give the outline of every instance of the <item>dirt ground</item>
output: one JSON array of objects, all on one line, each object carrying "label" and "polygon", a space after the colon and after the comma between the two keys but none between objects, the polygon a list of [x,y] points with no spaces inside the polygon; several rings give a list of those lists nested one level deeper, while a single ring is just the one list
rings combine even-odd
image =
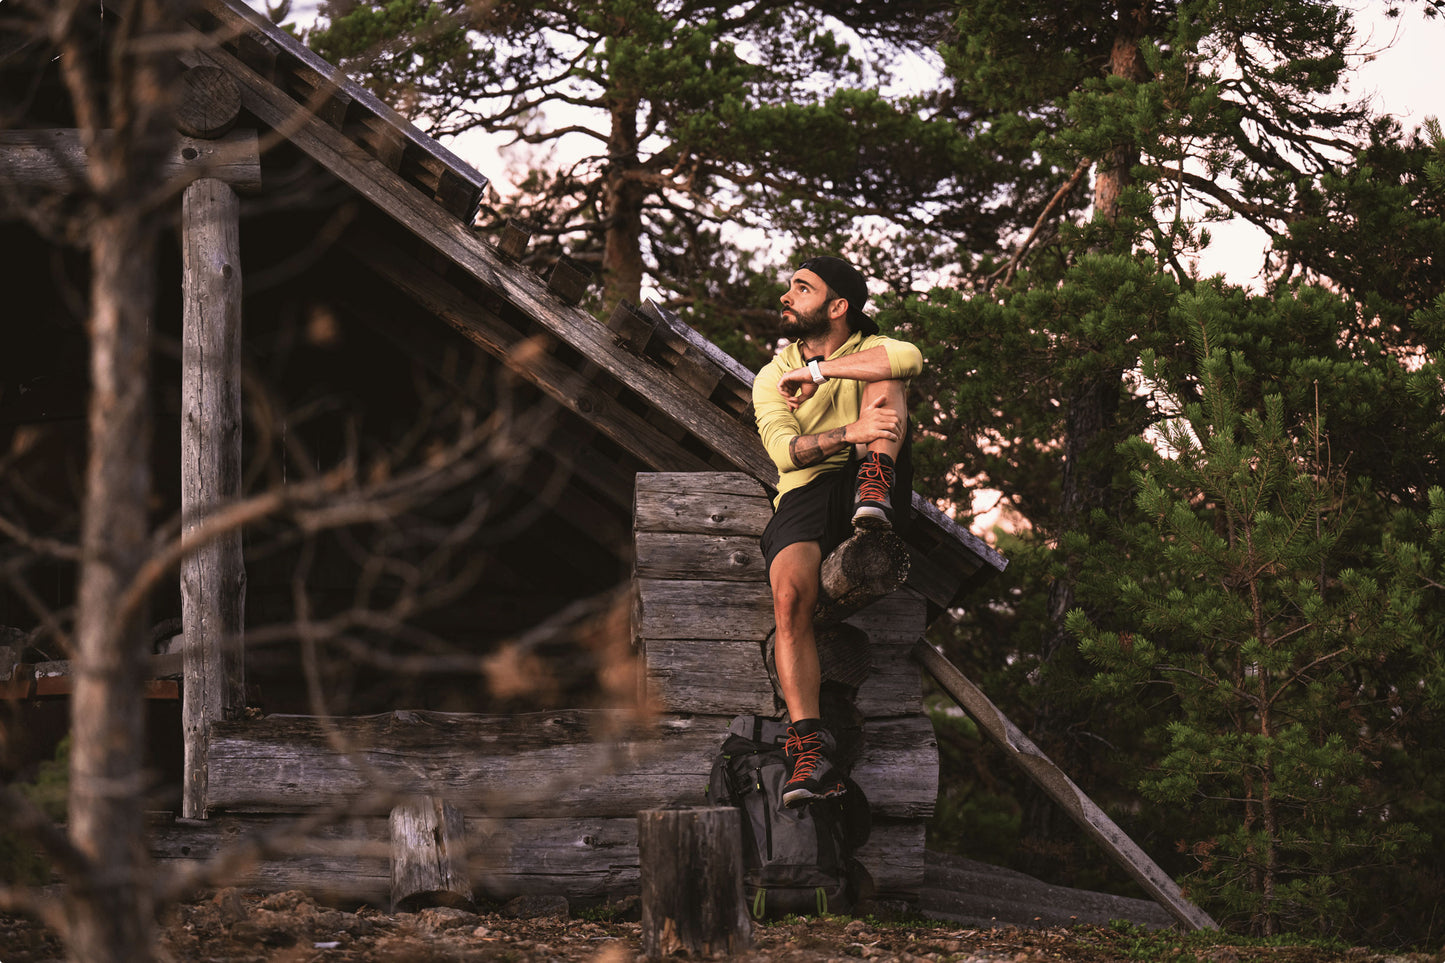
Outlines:
[{"label": "dirt ground", "polygon": [[[524,961],[588,961],[592,963],[642,963],[642,943],[636,901],[570,919],[561,900],[520,900],[492,912],[475,913],[447,907],[391,915],[366,907],[354,912],[319,905],[298,891],[255,897],[228,888],[207,899],[171,908],[160,921],[161,958],[189,963],[463,963],[520,963]],[[1331,963],[1438,963],[1439,954],[1379,954],[1362,948],[1327,951],[1305,946],[1260,948],[1229,945],[1226,940],[1182,944],[1177,934],[1164,941],[1139,929],[1101,926],[1044,929],[963,927],[920,920],[894,922],[832,917],[754,925],[752,949],[729,957],[747,963],[822,963],[835,960],[942,961],[949,963],[1030,963],[1048,961],[1107,963],[1140,960],[1217,963]],[[0,963],[36,963],[65,959],[62,943],[39,924],[23,918],[0,916]]]}]

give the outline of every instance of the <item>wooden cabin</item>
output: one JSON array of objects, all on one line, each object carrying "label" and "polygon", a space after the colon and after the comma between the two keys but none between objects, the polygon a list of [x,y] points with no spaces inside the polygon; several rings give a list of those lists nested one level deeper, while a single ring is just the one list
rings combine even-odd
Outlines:
[{"label": "wooden cabin", "polygon": [[[763,659],[772,611],[757,544],[777,477],[754,432],[749,372],[660,305],[620,306],[605,324],[583,309],[587,273],[569,259],[533,265],[524,229],[473,230],[487,179],[238,0],[207,0],[182,29],[191,42],[180,53],[206,119],[235,99],[228,123],[193,125],[174,159],[213,200],[178,207],[156,270],[156,518],[165,520],[265,488],[312,481],[354,453],[375,474],[402,474],[459,431],[456,412],[498,428],[471,478],[372,526],[365,546],[341,529],[257,521],[220,569],[182,571],[194,583],[157,594],[152,692],[159,781],[154,853],[159,860],[201,860],[243,840],[259,841],[248,884],[385,904],[391,895],[395,812],[411,796],[436,800],[441,829],[464,844],[456,869],[476,898],[556,893],[586,902],[637,892],[636,811],[701,802],[710,762],[734,714],[779,712]],[[863,858],[882,894],[908,899],[923,881],[923,827],[936,798],[938,755],[910,645],[1006,560],[915,494],[907,585],[848,620],[869,636],[867,672],[850,680],[860,733],[854,776],[872,803],[876,831]],[[84,288],[85,259],[21,218],[0,220],[0,281],[8,295],[0,431],[24,516],[35,531],[72,539],[84,446],[85,337],[69,291]],[[73,571],[55,562],[27,569],[31,598],[0,587],[0,682],[14,716],[53,714],[65,697],[65,655],[36,605],[61,614],[73,601]],[[0,192],[76,146],[54,68],[7,47],[0,80],[29,83],[25,129],[0,132]],[[384,610],[425,581],[376,563],[388,537],[445,548],[429,579],[461,587],[405,623],[363,619],[318,641],[295,632],[300,588],[313,626],[364,601]],[[197,245],[217,223],[236,236],[237,322],[195,313]],[[239,401],[195,399],[195,337],[238,338],[228,378]],[[221,447],[235,452],[240,477],[217,480],[196,464]],[[437,438],[416,438],[422,414],[438,423]],[[623,712],[599,690],[634,695]],[[547,686],[501,686],[506,672]],[[619,670],[608,638],[629,643]],[[244,609],[244,625],[216,625]]]}]

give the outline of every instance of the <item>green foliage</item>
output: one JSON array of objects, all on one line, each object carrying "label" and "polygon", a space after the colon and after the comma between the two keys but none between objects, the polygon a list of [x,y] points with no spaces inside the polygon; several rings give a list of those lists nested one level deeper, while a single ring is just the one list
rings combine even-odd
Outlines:
[{"label": "green foliage", "polygon": [[[1198,862],[1189,889],[1229,920],[1247,920],[1257,933],[1277,933],[1283,925],[1333,933],[1369,902],[1357,880],[1418,846],[1420,831],[1393,806],[1393,790],[1378,779],[1403,718],[1423,709],[1410,682],[1437,672],[1418,589],[1360,551],[1372,537],[1369,486],[1332,466],[1323,415],[1289,410],[1281,394],[1261,391],[1262,374],[1228,333],[1235,328],[1217,293],[1181,298],[1180,309],[1195,325],[1196,370],[1180,385],[1151,351],[1142,354],[1142,378],[1157,400],[1177,411],[1150,440],[1138,436],[1120,447],[1133,472],[1138,519],[1121,525],[1088,555],[1098,591],[1111,597],[1107,621],[1076,609],[1067,620],[1085,656],[1099,667],[1093,685],[1118,703],[1150,706],[1146,725],[1159,748],[1139,784],[1146,799],[1191,813],[1184,844]],[[1288,317],[1288,301],[1275,307]]]},{"label": "green foliage", "polygon": [[[57,747],[54,759],[41,762],[32,780],[13,784],[13,788],[35,805],[51,819],[57,822],[64,821],[67,806],[69,737],[67,736]],[[22,837],[0,831],[0,883],[38,885],[50,882],[50,867],[31,842]]]},{"label": "green foliage", "polygon": [[[936,239],[955,231],[957,198],[986,188],[1000,161],[980,159],[964,129],[917,98],[881,93],[898,58],[924,53],[943,20],[930,4],[859,5],[648,2],[466,3],[461,0],[332,0],[321,5],[321,21],[305,35],[309,43],[436,135],[482,130],[577,157],[560,164],[533,164],[520,194],[484,211],[486,226],[516,216],[537,225],[535,258],[555,257],[561,250],[595,268],[604,284],[603,311],[620,298],[636,301],[646,282],[683,310],[706,305],[692,320],[706,332],[743,329],[756,342],[774,334],[775,312],[757,316],[756,278],[775,279],[792,248],[842,249],[835,237],[856,235],[866,218],[880,218],[906,231]],[[726,224],[766,230],[772,251],[758,263],[717,239]],[[1008,218],[965,213],[970,226]],[[1026,145],[1015,144],[1005,165],[1026,155]]]}]

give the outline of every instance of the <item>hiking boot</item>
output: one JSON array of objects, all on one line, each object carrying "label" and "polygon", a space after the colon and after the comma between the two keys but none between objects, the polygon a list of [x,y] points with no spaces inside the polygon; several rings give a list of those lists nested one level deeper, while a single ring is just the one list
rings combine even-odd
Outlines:
[{"label": "hiking boot", "polygon": [[892,527],[891,491],[894,479],[894,461],[889,455],[870,451],[860,464],[857,473],[857,486],[855,500],[855,510],[852,521],[855,528],[868,529],[888,529]]},{"label": "hiking boot", "polygon": [[840,774],[828,758],[837,748],[832,736],[817,719],[800,721],[789,727],[789,737],[784,746],[791,770],[791,776],[784,785],[782,799],[785,806],[796,808],[805,805],[813,800],[838,796],[846,791]]}]

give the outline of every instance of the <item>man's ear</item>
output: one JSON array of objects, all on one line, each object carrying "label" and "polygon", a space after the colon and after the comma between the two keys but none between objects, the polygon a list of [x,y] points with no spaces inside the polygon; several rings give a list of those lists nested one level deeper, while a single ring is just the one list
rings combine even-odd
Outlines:
[{"label": "man's ear", "polygon": [[842,298],[836,298],[828,303],[828,311],[830,320],[836,320],[842,318],[846,318],[849,310],[849,306],[847,300]]}]

